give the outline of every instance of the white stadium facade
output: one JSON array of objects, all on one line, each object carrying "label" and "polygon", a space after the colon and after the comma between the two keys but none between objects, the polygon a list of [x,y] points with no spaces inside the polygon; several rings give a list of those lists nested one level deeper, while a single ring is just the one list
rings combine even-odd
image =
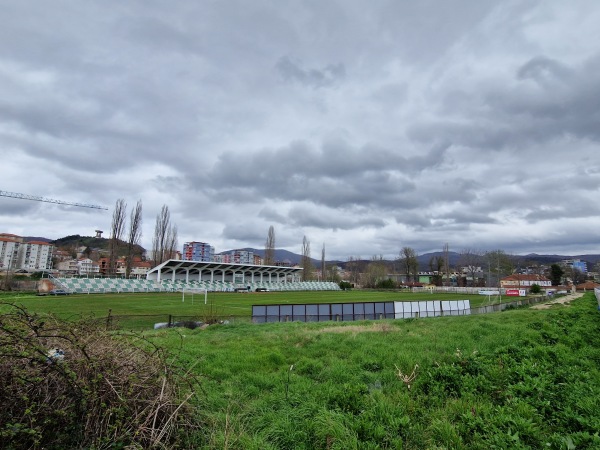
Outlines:
[{"label": "white stadium facade", "polygon": [[272,291],[307,291],[340,290],[338,283],[323,281],[301,281],[302,268],[231,263],[190,261],[184,260],[168,260],[148,271],[145,279],[71,277],[67,278],[61,277],[57,278],[53,277],[54,287],[59,288],[71,293],[123,293],[146,292],[171,292],[195,290],[210,292],[225,292],[265,290]]},{"label": "white stadium facade", "polygon": [[148,271],[146,279],[158,282],[165,281],[204,282],[215,282],[230,283],[242,285],[260,283],[283,283],[300,281],[302,268],[273,266],[240,264],[232,263],[203,262],[180,260],[169,260]]}]

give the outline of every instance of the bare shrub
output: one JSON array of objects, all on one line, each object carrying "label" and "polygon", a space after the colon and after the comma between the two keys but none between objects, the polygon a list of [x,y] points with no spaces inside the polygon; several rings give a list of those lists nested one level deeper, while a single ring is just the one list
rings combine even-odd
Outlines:
[{"label": "bare shrub", "polygon": [[69,322],[49,316],[38,316],[12,304],[11,311],[0,316],[0,448],[16,449],[33,448],[171,448],[176,445],[182,428],[190,426],[184,413],[190,408],[187,402],[192,394],[191,385],[182,384],[183,376],[169,364],[161,349],[155,347],[140,335],[121,334],[104,330],[93,320]]}]

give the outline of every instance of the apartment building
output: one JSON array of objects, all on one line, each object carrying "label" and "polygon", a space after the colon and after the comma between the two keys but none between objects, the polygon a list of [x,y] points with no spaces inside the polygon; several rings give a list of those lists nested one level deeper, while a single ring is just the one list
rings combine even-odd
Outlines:
[{"label": "apartment building", "polygon": [[213,260],[215,262],[230,264],[246,264],[251,265],[255,264],[254,254],[252,251],[240,250],[234,250],[227,253],[223,253],[218,255],[214,255]]},{"label": "apartment building", "polygon": [[4,233],[0,233],[0,268],[7,270],[20,270],[35,271],[48,270],[52,268],[52,258],[54,250],[54,245],[41,241],[31,241],[25,242],[24,238],[13,234]]},{"label": "apartment building", "polygon": [[194,241],[190,242],[186,242],[183,246],[182,259],[186,261],[208,262],[212,262],[214,258],[214,248],[210,244],[203,242],[199,242]]}]

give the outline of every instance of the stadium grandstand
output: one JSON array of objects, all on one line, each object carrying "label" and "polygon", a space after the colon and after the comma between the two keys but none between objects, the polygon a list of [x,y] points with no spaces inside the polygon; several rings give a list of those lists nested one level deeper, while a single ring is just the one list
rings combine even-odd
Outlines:
[{"label": "stadium grandstand", "polygon": [[300,281],[302,268],[242,264],[173,260],[169,260],[150,270],[145,279],[109,278],[52,278],[53,283],[58,287],[72,293],[122,293],[145,292],[174,292],[188,290],[205,290],[209,292],[226,292],[263,290],[274,291],[307,291],[340,290],[339,286],[333,282],[311,281]]}]

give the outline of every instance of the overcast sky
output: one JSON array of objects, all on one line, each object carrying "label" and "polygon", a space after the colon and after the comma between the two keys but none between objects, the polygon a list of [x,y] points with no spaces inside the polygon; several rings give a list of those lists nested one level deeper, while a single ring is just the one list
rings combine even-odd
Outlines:
[{"label": "overcast sky", "polygon": [[179,232],[179,244],[193,240],[209,242],[219,251],[244,247],[264,248],[270,224],[275,228],[277,246],[300,254],[303,235],[311,242],[312,256],[318,258],[325,243],[327,259],[379,255],[393,259],[405,245],[421,253],[441,250],[446,242],[452,251],[502,249],[511,253],[600,254],[600,3],[596,0],[546,0],[530,1],[446,0],[162,1],[51,1],[0,0],[0,190],[106,206],[109,211],[72,207],[0,197],[0,232],[55,239],[73,234],[89,236],[101,228],[107,238],[116,199],[123,198],[131,209],[139,198],[143,204],[143,246],[150,249],[157,212],[166,203]]}]

